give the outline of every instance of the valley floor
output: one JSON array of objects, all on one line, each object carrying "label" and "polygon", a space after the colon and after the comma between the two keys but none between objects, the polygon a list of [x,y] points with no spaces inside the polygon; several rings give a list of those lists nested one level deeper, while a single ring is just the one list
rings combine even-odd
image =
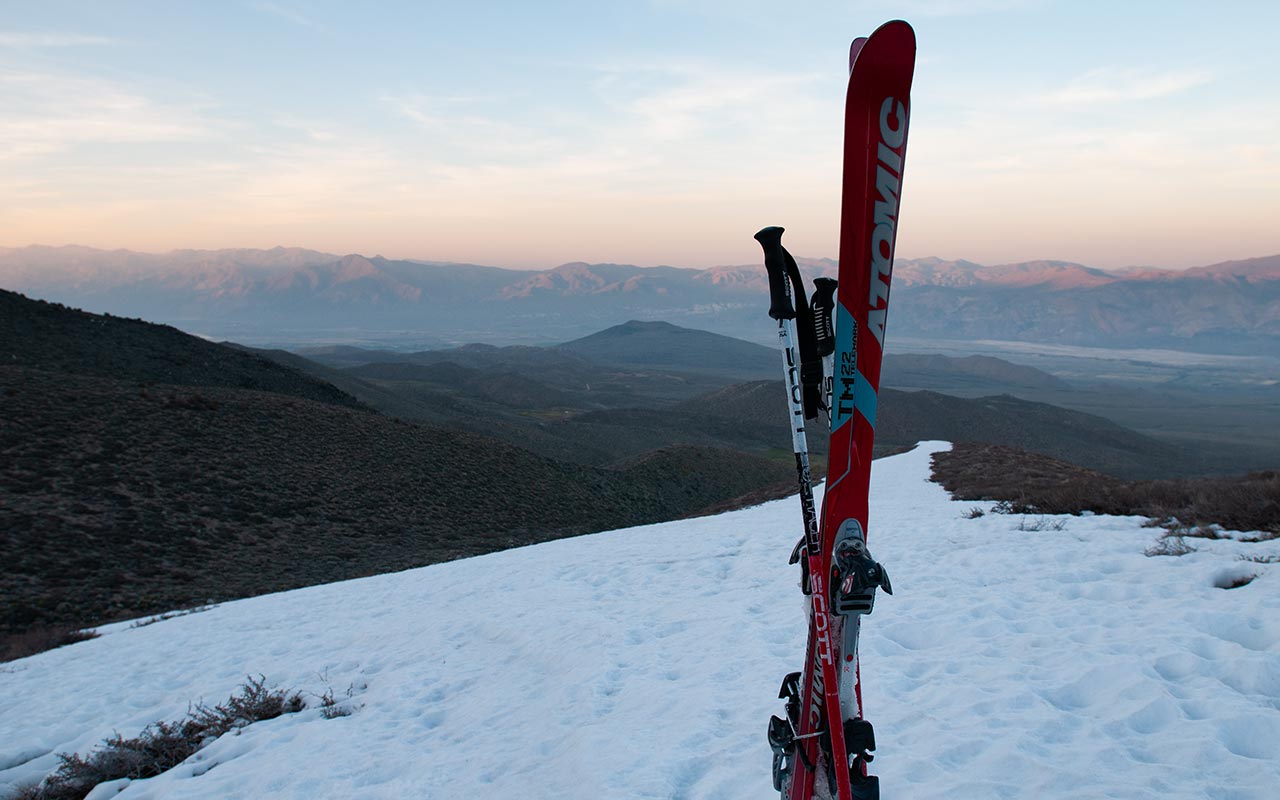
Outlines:
[{"label": "valley floor", "polygon": [[[181,718],[193,701],[222,701],[250,675],[303,692],[313,706],[221,738],[162,777],[99,789],[94,798],[643,798],[772,798],[765,729],[783,673],[799,667],[805,641],[798,571],[784,562],[799,532],[799,502],[793,497],[730,513],[567,539],[409,571],[244,600],[141,627],[109,626],[99,638],[0,666],[0,789],[36,780],[57,766],[56,752],[85,752],[116,731],[130,737],[151,722]],[[1240,560],[1280,554],[1280,541],[1192,540],[1198,551],[1179,557],[1143,555],[1159,534],[1133,517],[963,517],[974,503],[957,503],[928,479],[930,453],[947,445],[927,442],[914,451],[875,462],[871,519],[871,549],[892,574],[895,596],[881,597],[864,630],[865,704],[881,747],[874,764],[886,798],[1271,798],[1280,777],[1280,565]],[[324,720],[317,701],[330,690],[352,714]],[[1217,588],[1255,575],[1238,589]]]}]

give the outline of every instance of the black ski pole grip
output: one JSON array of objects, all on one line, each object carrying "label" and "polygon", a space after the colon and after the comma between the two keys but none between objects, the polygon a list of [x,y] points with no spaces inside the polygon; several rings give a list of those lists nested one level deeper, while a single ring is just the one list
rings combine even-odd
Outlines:
[{"label": "black ski pole grip", "polygon": [[757,232],[754,237],[762,246],[764,253],[766,270],[768,274],[771,304],[769,316],[775,320],[794,319],[796,315],[788,285],[785,250],[780,241],[785,228],[777,226],[769,226]]},{"label": "black ski pole grip", "polygon": [[817,278],[813,281],[815,288],[810,304],[813,316],[817,354],[823,357],[833,354],[835,347],[833,317],[837,280],[829,278]]}]

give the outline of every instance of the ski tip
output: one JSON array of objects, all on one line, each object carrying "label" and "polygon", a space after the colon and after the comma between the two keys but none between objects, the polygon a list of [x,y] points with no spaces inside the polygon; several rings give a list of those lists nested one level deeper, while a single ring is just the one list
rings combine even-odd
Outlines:
[{"label": "ski tip", "polygon": [[849,69],[852,73],[858,56],[868,41],[872,39],[885,39],[896,40],[898,47],[906,47],[914,54],[916,46],[914,30],[910,24],[900,19],[896,19],[884,23],[875,29],[869,37],[858,37],[851,42],[849,57]]},{"label": "ski tip", "polygon": [[858,55],[866,41],[868,37],[859,37],[854,39],[850,46],[849,59],[849,69],[852,71]]},{"label": "ski tip", "polygon": [[914,51],[916,43],[914,28],[907,21],[896,19],[887,22],[878,27],[872,34],[873,37],[884,38],[890,38],[898,40],[900,44],[909,46]]},{"label": "ski tip", "polygon": [[879,26],[873,34],[874,35],[884,30],[898,28],[911,33],[914,37],[914,31],[911,25],[903,19],[895,19],[886,22]]}]

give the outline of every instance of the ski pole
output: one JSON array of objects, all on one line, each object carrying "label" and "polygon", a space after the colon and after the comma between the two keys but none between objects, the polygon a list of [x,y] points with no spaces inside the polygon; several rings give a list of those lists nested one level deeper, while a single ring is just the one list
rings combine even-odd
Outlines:
[{"label": "ski pole", "polygon": [[778,324],[779,344],[782,352],[784,375],[786,379],[793,447],[796,463],[806,541],[816,546],[818,539],[818,521],[814,504],[809,457],[805,426],[805,413],[796,321],[797,316],[787,265],[787,254],[781,243],[782,227],[773,226],[762,229],[754,237],[762,246],[765,256],[765,265],[769,280],[771,304],[769,314]]},{"label": "ski pole", "polygon": [[[804,419],[816,417],[823,365],[814,340],[815,329],[796,263],[781,243],[782,227],[766,227],[754,235],[764,251],[771,296],[770,316],[777,321],[787,392],[805,534],[803,563],[807,564],[807,586],[812,617],[813,665],[819,675],[810,674],[808,681],[819,681],[818,686],[835,688],[838,682],[834,659],[827,578],[821,562],[821,537],[814,502]],[[850,800],[852,794],[838,696],[834,691],[826,692],[817,706],[807,686],[800,729],[792,729],[789,743],[779,717],[771,719],[768,738],[774,749],[775,785],[783,785],[795,763],[779,757],[789,750],[800,753],[807,767],[814,761],[799,748],[812,745],[811,733],[821,733],[839,767],[828,766],[834,795],[841,800]],[[806,328],[797,336],[796,316],[803,316]],[[814,724],[815,717],[825,717],[826,725]],[[807,784],[812,785],[812,769],[804,776]],[[795,741],[796,734],[808,741]]]},{"label": "ski pole", "polygon": [[813,282],[815,287],[810,303],[813,319],[817,355],[822,358],[823,372],[821,403],[829,428],[831,420],[831,404],[834,376],[833,356],[836,344],[833,317],[837,287],[837,280],[829,278],[816,278]]}]

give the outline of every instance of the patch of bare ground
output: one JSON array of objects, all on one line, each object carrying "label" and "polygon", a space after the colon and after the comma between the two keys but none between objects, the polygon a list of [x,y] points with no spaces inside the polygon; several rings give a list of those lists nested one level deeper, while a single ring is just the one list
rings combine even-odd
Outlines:
[{"label": "patch of bare ground", "polygon": [[1181,535],[1209,537],[1215,526],[1231,530],[1260,532],[1261,538],[1280,537],[1280,471],[1256,472],[1234,477],[1186,478],[1163,480],[1124,480],[1039,454],[999,445],[963,442],[933,457],[933,478],[958,500],[1002,502],[1005,511],[1028,514],[1077,514],[1086,511],[1102,514],[1145,516],[1182,531]]}]

